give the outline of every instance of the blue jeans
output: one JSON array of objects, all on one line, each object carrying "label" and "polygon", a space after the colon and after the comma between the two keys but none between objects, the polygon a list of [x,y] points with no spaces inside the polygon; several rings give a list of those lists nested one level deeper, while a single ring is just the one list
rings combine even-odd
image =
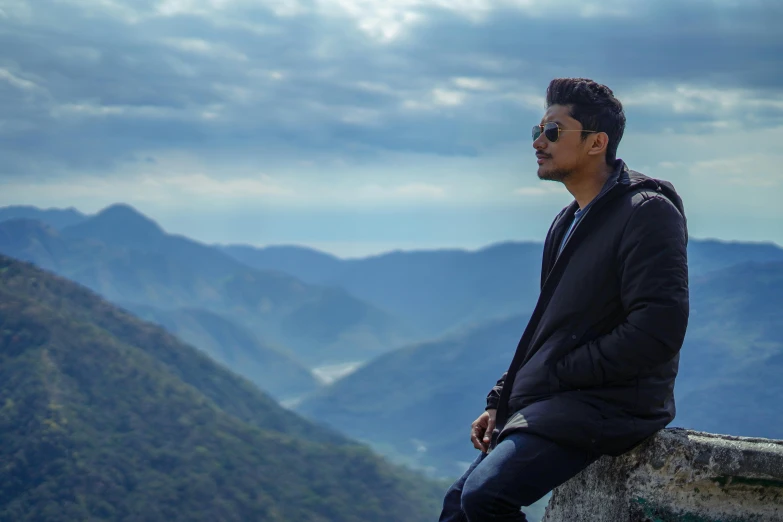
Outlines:
[{"label": "blue jeans", "polygon": [[522,432],[511,432],[489,454],[481,453],[462,477],[451,486],[445,496],[439,522],[526,522],[526,516],[521,511],[521,507],[530,505],[581,471],[597,459],[599,455],[582,449],[565,447],[539,436]]}]

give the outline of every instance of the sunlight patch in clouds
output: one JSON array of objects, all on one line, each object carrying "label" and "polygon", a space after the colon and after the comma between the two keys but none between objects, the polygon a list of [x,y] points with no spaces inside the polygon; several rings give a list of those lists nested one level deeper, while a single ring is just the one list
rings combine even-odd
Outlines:
[{"label": "sunlight patch in clouds", "polygon": [[532,0],[317,0],[324,14],[335,14],[340,13],[354,19],[360,29],[373,38],[382,42],[390,42],[405,34],[408,28],[425,19],[427,13],[433,10],[444,10],[458,13],[475,23],[482,23],[490,12],[500,9],[514,9],[532,17],[541,17],[564,13],[575,14],[584,18],[628,16],[631,12],[631,6],[639,1],[606,0],[602,2],[588,2],[577,0],[552,0],[545,5],[540,2]]}]

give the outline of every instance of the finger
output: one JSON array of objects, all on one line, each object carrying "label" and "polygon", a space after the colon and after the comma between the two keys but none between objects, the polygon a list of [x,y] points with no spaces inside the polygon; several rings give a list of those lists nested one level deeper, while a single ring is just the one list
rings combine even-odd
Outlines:
[{"label": "finger", "polygon": [[475,448],[484,452],[485,448],[482,439],[483,433],[481,429],[477,426],[473,426],[471,432],[471,440]]},{"label": "finger", "polygon": [[491,439],[495,426],[495,421],[491,419],[490,419],[488,423],[488,425],[483,435],[483,442],[488,445],[490,443]]}]

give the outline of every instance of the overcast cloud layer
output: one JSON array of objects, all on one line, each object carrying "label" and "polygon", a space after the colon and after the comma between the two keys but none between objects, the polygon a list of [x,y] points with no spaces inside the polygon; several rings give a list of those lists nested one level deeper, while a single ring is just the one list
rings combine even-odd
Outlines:
[{"label": "overcast cloud layer", "polygon": [[693,235],[783,242],[783,213],[777,200],[783,186],[783,36],[783,3],[776,1],[676,1],[378,0],[34,0],[0,0],[0,155],[1,204],[31,203],[46,206],[75,206],[89,213],[118,200],[132,203],[171,229],[209,241],[303,242],[350,254],[398,246],[478,245],[501,239],[540,239],[553,215],[569,198],[560,186],[537,182],[528,129],[542,114],[544,89],[553,76],[588,76],[610,86],[625,105],[629,124],[619,155],[638,170],[672,180],[685,197]]}]

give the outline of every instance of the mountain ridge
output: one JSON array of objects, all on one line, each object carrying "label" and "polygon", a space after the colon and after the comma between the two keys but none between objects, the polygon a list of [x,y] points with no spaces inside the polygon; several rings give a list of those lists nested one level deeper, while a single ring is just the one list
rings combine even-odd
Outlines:
[{"label": "mountain ridge", "polygon": [[30,205],[8,205],[10,206],[0,207],[0,221],[5,221],[11,219],[28,219],[37,220],[55,228],[60,229],[80,222],[87,218],[87,215],[79,211],[75,207],[64,208],[50,208],[44,209]]},{"label": "mountain ridge", "polygon": [[[285,348],[310,364],[363,359],[396,345],[406,335],[404,323],[389,313],[338,288],[306,284],[293,276],[277,271],[258,271],[213,248],[178,236],[156,236],[157,243],[140,241],[128,245],[119,238],[108,242],[82,234],[74,234],[67,228],[62,232],[33,221],[9,220],[0,223],[0,252],[38,264],[94,289],[114,302],[132,302],[167,309],[195,306],[225,315],[249,328],[260,338]],[[310,320],[316,312],[322,322],[318,330],[311,327]],[[90,229],[90,220],[79,225],[81,232]]]},{"label": "mountain ridge", "polygon": [[25,263],[0,255],[0,430],[4,435],[0,455],[0,519],[27,520],[122,519],[157,520],[248,520],[330,522],[375,520],[388,522],[425,521],[435,516],[442,486],[377,458],[362,446],[285,410],[239,376],[220,367],[196,349],[182,343],[159,327],[146,323],[108,303],[86,288]]}]

